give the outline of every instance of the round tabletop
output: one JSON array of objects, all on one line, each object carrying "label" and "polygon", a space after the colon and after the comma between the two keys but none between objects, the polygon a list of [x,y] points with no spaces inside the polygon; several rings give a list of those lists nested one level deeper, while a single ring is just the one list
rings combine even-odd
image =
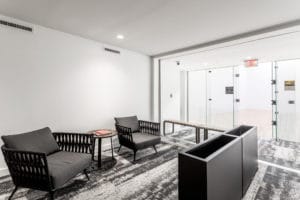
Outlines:
[{"label": "round tabletop", "polygon": [[[116,135],[117,135],[117,131],[110,129],[101,129],[92,131],[91,132],[95,138],[107,138],[112,137]],[[99,133],[96,132],[100,132],[103,131],[103,134]]]}]

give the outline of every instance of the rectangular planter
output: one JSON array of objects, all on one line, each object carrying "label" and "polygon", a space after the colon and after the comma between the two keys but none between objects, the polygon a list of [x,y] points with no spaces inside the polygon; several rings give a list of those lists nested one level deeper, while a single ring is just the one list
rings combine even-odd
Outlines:
[{"label": "rectangular planter", "polygon": [[243,196],[247,191],[247,190],[251,183],[255,175],[258,168],[258,155],[257,134],[257,128],[253,126],[250,126],[242,125],[238,127],[228,131],[223,134],[230,135],[237,137],[240,137],[242,141],[242,160],[243,180]]},{"label": "rectangular planter", "polygon": [[207,200],[240,200],[242,197],[242,167],[241,163],[242,155],[241,156],[242,150],[241,138],[227,135],[220,135],[192,148],[180,153],[179,154],[179,180],[178,185],[179,199],[182,200],[192,199]]}]

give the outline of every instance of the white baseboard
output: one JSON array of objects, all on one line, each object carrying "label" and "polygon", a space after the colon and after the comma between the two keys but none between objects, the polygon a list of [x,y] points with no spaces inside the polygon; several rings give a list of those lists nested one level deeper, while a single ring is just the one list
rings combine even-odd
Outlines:
[{"label": "white baseboard", "polygon": [[0,177],[4,177],[3,176],[9,175],[9,173],[8,168],[0,168]]}]

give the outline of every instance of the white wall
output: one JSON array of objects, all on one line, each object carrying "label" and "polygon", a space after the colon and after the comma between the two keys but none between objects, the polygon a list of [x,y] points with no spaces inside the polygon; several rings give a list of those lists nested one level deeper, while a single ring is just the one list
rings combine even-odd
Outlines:
[{"label": "white wall", "polygon": [[[105,52],[102,48],[110,46],[93,41],[39,26],[28,24],[33,27],[35,32],[31,33],[3,26],[0,27],[0,135],[24,132],[48,126],[54,131],[86,131],[99,128],[113,128],[113,116],[137,115],[142,119],[150,119],[150,77],[150,57],[124,49],[116,48],[121,51],[120,55]],[[1,153],[0,162],[0,169],[5,167]],[[1,19],[8,19],[12,21],[18,21],[0,15]]]},{"label": "white wall", "polygon": [[162,120],[171,119],[176,120],[180,120],[180,110],[181,106],[180,101],[181,100],[180,93],[181,95],[180,88],[180,69],[176,64],[175,62],[166,60],[161,62],[161,118]]},{"label": "white wall", "polygon": [[154,120],[159,121],[160,115],[160,74],[159,76],[160,72],[159,63],[160,63],[159,59],[154,59],[156,58],[152,59],[152,65],[151,72],[152,78],[151,99],[151,114],[152,120]]}]

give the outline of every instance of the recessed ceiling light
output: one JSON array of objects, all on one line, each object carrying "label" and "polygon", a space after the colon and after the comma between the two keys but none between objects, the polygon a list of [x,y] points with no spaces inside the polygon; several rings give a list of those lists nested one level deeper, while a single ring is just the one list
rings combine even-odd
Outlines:
[{"label": "recessed ceiling light", "polygon": [[124,39],[124,35],[120,34],[119,33],[116,37],[117,39],[122,40]]}]

